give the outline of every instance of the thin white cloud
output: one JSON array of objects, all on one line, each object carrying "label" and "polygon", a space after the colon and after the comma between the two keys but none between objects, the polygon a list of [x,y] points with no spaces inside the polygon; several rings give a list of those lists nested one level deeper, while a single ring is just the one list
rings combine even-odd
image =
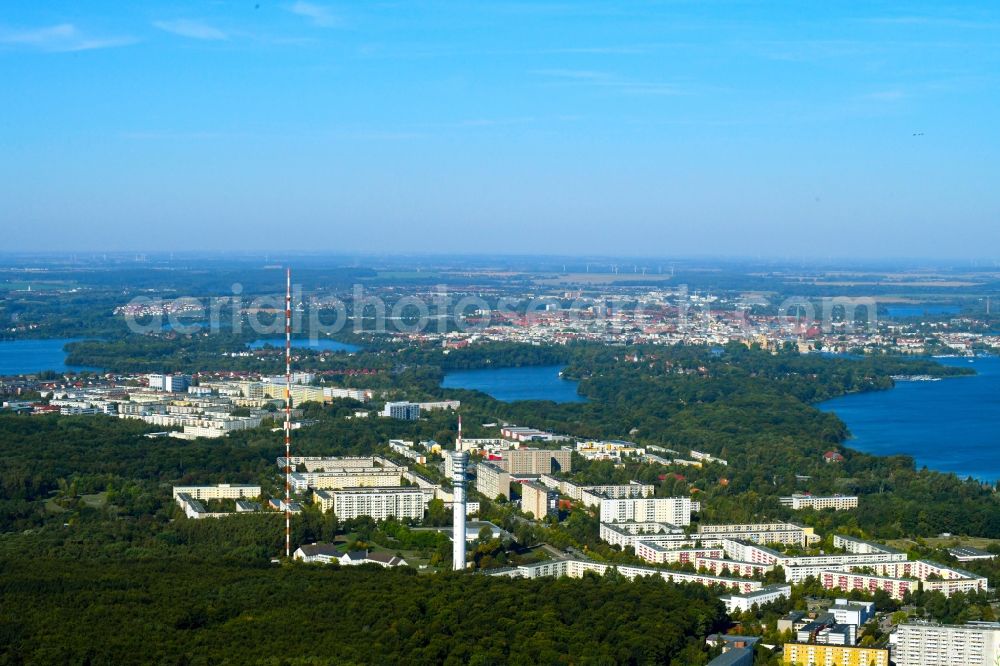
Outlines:
[{"label": "thin white cloud", "polygon": [[229,39],[227,33],[220,29],[202,22],[188,19],[176,19],[178,20],[155,21],[153,25],[162,30],[180,36],[193,39],[204,40],[212,40],[216,41]]},{"label": "thin white cloud", "polygon": [[871,92],[865,95],[864,98],[869,100],[887,102],[893,102],[902,100],[907,96],[906,92],[900,89],[888,89]]},{"label": "thin white cloud", "polygon": [[910,26],[923,26],[935,28],[990,29],[996,29],[998,25],[995,20],[981,20],[933,16],[908,15],[904,16],[873,17],[861,19],[861,22],[879,25]]},{"label": "thin white cloud", "polygon": [[314,25],[322,27],[337,27],[342,25],[342,20],[336,15],[326,6],[299,0],[289,6],[288,10],[296,15],[304,17],[310,20]]},{"label": "thin white cloud", "polygon": [[683,95],[689,92],[675,85],[666,83],[628,79],[612,73],[592,70],[557,69],[534,70],[533,74],[544,77],[563,84],[599,87],[631,94],[666,95]]},{"label": "thin white cloud", "polygon": [[46,27],[23,30],[9,30],[0,28],[0,45],[27,48],[53,52],[72,52],[117,47],[135,43],[136,39],[129,37],[122,37],[100,38],[87,35],[70,22]]},{"label": "thin white cloud", "polygon": [[590,70],[558,69],[544,69],[533,72],[537,75],[554,78],[584,81],[608,81],[612,79],[611,75],[605,72]]},{"label": "thin white cloud", "polygon": [[475,118],[464,120],[459,123],[459,127],[493,127],[517,125],[527,124],[535,122],[535,118],[531,117],[517,117],[515,118]]}]

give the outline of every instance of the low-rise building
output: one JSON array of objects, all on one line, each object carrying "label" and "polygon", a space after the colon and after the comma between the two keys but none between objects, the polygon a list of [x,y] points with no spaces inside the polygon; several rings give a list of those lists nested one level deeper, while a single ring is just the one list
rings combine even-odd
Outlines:
[{"label": "low-rise building", "polygon": [[858,496],[852,496],[837,495],[829,496],[815,496],[808,494],[794,494],[791,496],[778,498],[780,503],[795,510],[806,509],[810,508],[817,510],[829,509],[838,510],[846,510],[857,508],[858,504]]},{"label": "low-rise building", "polygon": [[181,494],[185,494],[194,499],[199,500],[234,499],[253,498],[261,496],[261,489],[260,485],[242,484],[219,484],[204,486],[174,486],[171,493],[175,499]]},{"label": "low-rise building", "polygon": [[856,554],[885,553],[892,552],[901,552],[886,545],[846,535],[835,534],[833,539],[834,547],[842,549],[849,553]]},{"label": "low-rise building", "polygon": [[732,613],[737,611],[744,612],[755,606],[759,607],[787,598],[791,597],[791,586],[787,584],[774,584],[763,587],[758,587],[752,590],[726,595],[721,598],[726,607],[728,612]]},{"label": "low-rise building", "polygon": [[550,576],[580,578],[587,572],[593,572],[601,576],[613,569],[626,578],[631,580],[638,576],[659,576],[669,582],[691,582],[709,586],[718,585],[729,588],[739,593],[746,593],[761,589],[762,585],[759,581],[739,578],[731,578],[638,566],[609,564],[580,558],[578,559],[551,560],[488,572],[491,575],[513,577],[534,578]]},{"label": "low-rise building", "polygon": [[315,543],[313,544],[304,544],[294,551],[293,555],[293,559],[308,563],[320,563],[327,564],[340,561],[341,551],[331,544],[325,544]]},{"label": "low-rise building", "polygon": [[961,547],[948,548],[949,554],[956,558],[960,562],[967,562],[996,559],[996,554],[970,547],[965,546]]},{"label": "low-rise building", "polygon": [[378,553],[367,550],[348,551],[343,553],[331,544],[309,544],[300,546],[293,554],[294,559],[307,563],[319,563],[326,564],[337,563],[343,566],[351,566],[365,564],[375,564],[387,568],[406,565],[406,561],[402,558],[388,553]]},{"label": "low-rise building", "polygon": [[793,643],[784,644],[783,655],[783,664],[800,666],[889,666],[889,650],[880,648],[824,644],[804,643]]},{"label": "low-rise building", "polygon": [[453,410],[456,410],[460,408],[461,404],[460,400],[447,400],[443,401],[434,401],[417,403],[421,410],[422,411]]},{"label": "low-rise building", "polygon": [[740,648],[733,648],[725,652],[708,662],[707,666],[752,666],[753,662],[754,653],[752,648],[742,647]]},{"label": "low-rise building", "polygon": [[576,452],[583,457],[590,460],[620,460],[624,457],[633,456],[642,456],[646,453],[644,449],[631,442],[620,440],[611,440],[609,441],[597,441],[577,442],[576,447]]},{"label": "low-rise building", "polygon": [[838,598],[828,611],[835,619],[838,624],[853,625],[860,627],[875,617],[875,606],[874,602],[859,601],[854,601],[843,598]]},{"label": "low-rise building", "polygon": [[287,508],[289,513],[297,514],[302,512],[302,505],[297,501],[291,500],[286,503],[283,498],[270,498],[267,503],[268,508],[275,511],[284,512]]},{"label": "low-rise building", "polygon": [[501,437],[507,439],[522,442],[534,441],[553,442],[563,441],[569,438],[533,428],[514,426],[516,425],[505,425],[500,429]]},{"label": "low-rise building", "polygon": [[[426,456],[422,451],[415,450],[413,441],[403,440],[394,440],[389,440],[389,446],[392,451],[412,461],[417,464],[425,465],[427,461]],[[446,476],[451,476],[446,473]]]},{"label": "low-rise building", "polygon": [[696,461],[716,463],[725,466],[729,465],[728,464],[727,460],[705,453],[698,451],[692,449],[690,452],[691,458]]},{"label": "low-rise building", "polygon": [[722,597],[722,603],[726,604],[726,609],[731,613],[738,611],[747,611],[755,606],[759,608],[764,605],[772,603],[781,599],[789,599],[792,595],[792,586],[784,583],[759,587],[734,594],[728,594]]}]

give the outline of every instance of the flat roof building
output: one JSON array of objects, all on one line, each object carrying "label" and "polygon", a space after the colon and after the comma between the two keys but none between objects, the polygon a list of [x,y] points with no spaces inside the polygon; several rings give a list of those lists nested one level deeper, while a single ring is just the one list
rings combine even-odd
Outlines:
[{"label": "flat roof building", "polygon": [[196,500],[231,499],[255,498],[261,495],[260,485],[240,484],[218,484],[206,486],[174,486],[172,493],[174,500],[182,493]]},{"label": "flat roof building", "polygon": [[492,500],[499,496],[510,499],[510,474],[502,468],[490,462],[484,462],[476,464],[476,490],[483,495]]},{"label": "flat roof building", "polygon": [[857,508],[858,504],[858,496],[852,496],[837,495],[829,496],[815,496],[808,494],[793,494],[792,496],[784,497],[780,497],[779,501],[782,505],[790,507],[794,510],[809,509],[822,510],[826,509],[843,510],[847,510]]},{"label": "flat roof building", "polygon": [[387,402],[384,407],[381,413],[382,416],[400,420],[407,420],[411,421],[418,420],[420,416],[421,408],[418,403],[401,401],[397,402]]},{"label": "flat roof building", "polygon": [[960,562],[966,562],[984,560],[988,560],[996,558],[996,554],[975,548],[962,546],[964,547],[959,547],[949,548],[948,552]]},{"label": "flat roof building", "polygon": [[558,492],[538,482],[521,483],[522,499],[522,512],[532,514],[534,518],[539,520],[544,518],[558,508]]},{"label": "flat roof building", "polygon": [[929,666],[992,665],[1000,661],[1000,623],[990,622],[975,622],[962,625],[948,625],[913,623],[899,624],[896,634],[894,660],[897,666]]},{"label": "flat roof building", "polygon": [[751,591],[740,593],[725,595],[721,599],[730,613],[737,611],[745,612],[749,610],[755,605],[759,607],[791,596],[791,584],[775,584],[757,588]]},{"label": "flat roof building", "polygon": [[689,525],[691,521],[692,503],[689,497],[656,498],[652,497],[617,498],[603,498],[600,503],[600,521],[606,523],[639,522],[647,522],[668,523],[679,526]]},{"label": "flat roof building", "polygon": [[885,649],[868,647],[821,644],[785,643],[783,650],[783,664],[799,666],[811,666],[815,665],[834,666],[889,666],[889,650]]},{"label": "flat roof building", "polygon": [[314,494],[315,500],[323,512],[333,511],[340,520],[349,520],[362,516],[369,516],[376,520],[384,520],[390,517],[419,520],[423,517],[425,504],[423,491],[418,487],[388,487],[348,488],[334,490],[317,490]]},{"label": "flat roof building", "polygon": [[567,450],[557,450],[526,448],[504,450],[500,452],[501,458],[500,467],[512,474],[528,474],[532,475],[549,474],[556,472],[571,472],[571,460],[572,452]]},{"label": "flat roof building", "polygon": [[730,649],[708,662],[707,666],[752,666],[753,662],[753,649],[746,647],[739,647]]}]

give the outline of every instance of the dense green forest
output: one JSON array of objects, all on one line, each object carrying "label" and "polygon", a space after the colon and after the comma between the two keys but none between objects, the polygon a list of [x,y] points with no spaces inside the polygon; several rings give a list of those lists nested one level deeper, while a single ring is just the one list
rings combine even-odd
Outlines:
[{"label": "dense green forest", "polygon": [[413,569],[383,570],[371,565],[348,568],[318,565],[241,567],[218,562],[153,561],[128,564],[32,558],[5,562],[0,584],[0,663],[75,664],[490,664],[672,664],[690,666],[708,661],[703,636],[725,625],[723,607],[711,590],[700,586],[674,586],[648,579],[630,583],[612,578],[514,580],[472,575],[419,576]]}]

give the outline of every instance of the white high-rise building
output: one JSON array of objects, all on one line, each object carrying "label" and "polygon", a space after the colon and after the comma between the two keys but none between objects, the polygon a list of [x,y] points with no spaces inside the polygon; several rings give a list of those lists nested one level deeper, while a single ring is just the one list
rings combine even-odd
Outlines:
[{"label": "white high-rise building", "polygon": [[960,664],[964,666],[993,666],[1000,658],[1000,623],[990,622],[972,622],[964,625],[900,624],[897,631],[894,659],[897,666],[954,666]]},{"label": "white high-rise building", "polygon": [[667,523],[679,526],[689,525],[692,508],[691,498],[683,497],[662,498],[644,497],[632,498],[612,498],[602,499],[600,503],[600,522],[605,523],[644,522]]},{"label": "white high-rise building", "polygon": [[423,517],[425,505],[424,494],[419,488],[395,486],[382,487],[349,488],[330,490],[318,490],[314,492],[314,499],[323,512],[332,510],[340,520],[349,520],[362,516],[369,516],[378,521],[392,517],[418,520]]}]

